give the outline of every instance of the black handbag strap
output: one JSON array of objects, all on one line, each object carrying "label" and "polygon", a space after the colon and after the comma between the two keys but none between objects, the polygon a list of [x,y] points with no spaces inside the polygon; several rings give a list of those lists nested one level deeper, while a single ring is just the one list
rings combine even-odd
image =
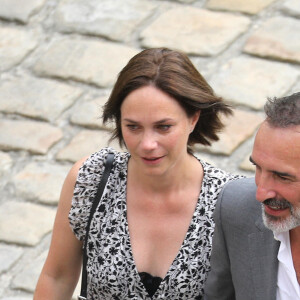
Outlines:
[{"label": "black handbag strap", "polygon": [[90,228],[91,221],[95,211],[101,198],[108,179],[112,166],[114,159],[114,154],[112,153],[108,153],[105,163],[105,168],[102,177],[98,186],[98,189],[92,205],[87,225],[86,230],[85,240],[83,250],[83,262],[82,269],[81,290],[80,295],[77,299],[86,299],[87,293],[87,272],[86,268],[87,264],[87,251],[86,253],[87,247],[88,235]]}]

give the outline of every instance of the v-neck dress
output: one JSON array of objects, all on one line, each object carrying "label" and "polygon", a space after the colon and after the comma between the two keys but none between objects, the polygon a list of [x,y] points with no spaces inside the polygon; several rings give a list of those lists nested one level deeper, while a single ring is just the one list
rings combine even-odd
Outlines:
[{"label": "v-neck dress", "polygon": [[152,298],[148,294],[139,274],[134,261],[130,240],[127,218],[126,193],[128,160],[131,155],[127,152],[118,152],[111,148],[105,148],[90,156],[80,168],[75,186],[72,204],[69,214],[69,222],[76,237],[83,241],[86,237],[85,230],[93,200],[104,169],[104,161],[109,151],[115,153],[114,163],[104,192],[92,219],[88,239],[88,247],[87,251],[88,259],[87,269],[88,277],[88,300],[147,299],[181,300],[202,299],[203,287],[210,265],[211,244],[214,227],[212,216],[217,198],[221,188],[228,181],[239,177],[227,173],[204,162],[198,158],[204,170],[204,176],[201,190],[196,207],[184,240],[176,257]]}]

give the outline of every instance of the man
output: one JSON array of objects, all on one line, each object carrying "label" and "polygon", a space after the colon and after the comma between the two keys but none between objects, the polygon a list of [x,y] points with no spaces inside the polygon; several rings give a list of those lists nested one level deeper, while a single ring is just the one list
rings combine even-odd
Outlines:
[{"label": "man", "polygon": [[214,215],[216,225],[213,240],[211,262],[211,269],[205,287],[205,300],[293,300],[300,299],[300,154],[300,92],[287,97],[270,99],[265,106],[266,119],[261,125],[256,136],[250,160],[256,167],[255,181],[250,178],[241,179],[227,184],[220,195]]}]

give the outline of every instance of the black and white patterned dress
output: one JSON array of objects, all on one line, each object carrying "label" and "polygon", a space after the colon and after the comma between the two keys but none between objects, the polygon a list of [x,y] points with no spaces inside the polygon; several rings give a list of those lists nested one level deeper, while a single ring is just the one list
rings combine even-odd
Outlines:
[{"label": "black and white patterned dress", "polygon": [[97,190],[98,184],[104,170],[103,163],[109,151],[115,153],[115,160],[105,190],[93,217],[88,238],[88,263],[87,267],[88,275],[88,300],[147,299],[165,299],[169,300],[202,299],[203,285],[210,266],[210,259],[212,236],[214,228],[212,217],[217,197],[222,186],[227,182],[238,177],[231,175],[200,160],[204,170],[204,176],[201,191],[196,208],[183,243],[176,257],[152,298],[148,294],[135,265],[130,242],[127,218],[126,194],[127,172],[127,165],[130,154],[117,152],[111,148],[105,148],[89,157],[80,169],[74,191],[69,218],[70,224],[77,238],[81,240],[85,240],[85,230],[92,202]]}]

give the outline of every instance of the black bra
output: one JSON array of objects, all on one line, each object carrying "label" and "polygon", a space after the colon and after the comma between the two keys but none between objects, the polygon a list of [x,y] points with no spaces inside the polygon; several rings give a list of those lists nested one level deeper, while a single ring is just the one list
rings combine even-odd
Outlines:
[{"label": "black bra", "polygon": [[147,291],[151,298],[154,295],[158,288],[162,280],[163,279],[159,277],[155,277],[150,274],[146,272],[140,272],[139,274],[142,282],[144,285]]}]

